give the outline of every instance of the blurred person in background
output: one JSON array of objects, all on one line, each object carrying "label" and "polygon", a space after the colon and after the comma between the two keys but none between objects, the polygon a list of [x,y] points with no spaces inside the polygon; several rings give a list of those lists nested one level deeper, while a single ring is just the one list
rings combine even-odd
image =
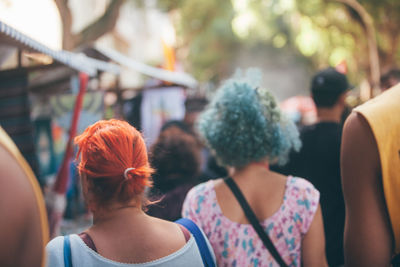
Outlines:
[{"label": "blurred person in background", "polygon": [[195,121],[196,121],[198,116],[204,109],[208,102],[205,98],[199,97],[188,97],[185,102],[185,112],[184,123],[188,126],[191,131],[196,132],[194,131],[194,127]]},{"label": "blurred person in background", "polygon": [[344,126],[341,153],[341,160],[343,189],[346,208],[346,217],[344,243],[345,259],[345,266],[375,267],[400,266],[400,141],[400,85],[397,85],[371,100],[356,108],[347,120]]},{"label": "blurred person in background", "polygon": [[345,208],[341,183],[340,164],[340,153],[342,126],[342,115],[345,109],[345,100],[346,94],[350,86],[345,75],[332,68],[327,68],[316,73],[311,82],[311,94],[317,108],[317,122],[311,125],[302,127],[300,131],[300,138],[302,142],[302,147],[299,152],[295,152],[291,153],[288,164],[274,169],[288,175],[292,174],[297,176],[306,178],[320,191],[321,197],[320,201],[322,210],[324,225],[326,244],[326,253],[329,266],[338,266],[343,265],[344,261],[343,250],[343,240],[345,213]]},{"label": "blurred person in background", "polygon": [[391,69],[383,75],[381,77],[381,87],[382,91],[386,91],[387,89],[391,88],[396,85],[400,82],[400,70],[396,69]]},{"label": "blurred person in background", "polygon": [[[258,72],[249,70],[244,78],[239,77],[227,81],[220,87],[211,103],[200,116],[198,124],[200,134],[221,165],[230,168],[231,177],[205,182],[193,188],[188,194],[185,200],[182,213],[184,217],[190,218],[202,227],[215,251],[218,266],[326,266],[324,233],[321,212],[319,205],[319,192],[306,180],[273,172],[269,168],[269,164],[277,162],[282,163],[286,162],[290,150],[300,148],[300,142],[295,124],[281,113],[274,98],[268,90],[258,87],[260,76]],[[238,196],[231,188],[233,183],[243,195],[245,200],[237,200]],[[255,215],[252,220],[247,214],[247,210],[252,210]],[[241,204],[248,201],[250,208],[242,209]]]},{"label": "blurred person in background", "polygon": [[80,135],[75,138],[75,142],[79,147],[77,158],[80,156],[79,169],[84,196],[89,209],[93,214],[93,225],[82,233],[57,237],[47,244],[48,266],[66,266],[63,262],[70,261],[72,266],[165,266],[203,266],[202,258],[193,237],[187,229],[177,224],[146,215],[143,209],[148,202],[144,194],[145,188],[152,186],[150,176],[154,171],[149,165],[145,143],[140,133],[133,127],[126,122],[112,119],[107,121],[99,121],[89,127]]},{"label": "blurred person in background", "polygon": [[200,97],[189,97],[185,102],[185,116],[183,121],[188,127],[202,146],[201,151],[201,158],[200,167],[201,173],[199,177],[199,181],[205,181],[227,175],[226,169],[218,164],[215,158],[205,146],[199,138],[197,131],[194,126],[200,113],[202,112],[208,103],[207,99]]},{"label": "blurred person in background", "polygon": [[192,187],[198,183],[198,178],[200,171],[200,156],[201,146],[186,125],[179,121],[170,121],[164,125],[158,138],[150,149],[150,158],[151,164],[156,170],[153,176],[154,185],[151,191],[151,199],[155,201],[160,200],[159,202],[149,206],[147,213],[150,215],[167,220],[174,221],[180,218],[183,201],[187,193]]},{"label": "blurred person in background", "polygon": [[21,154],[16,146],[4,130],[0,126],[0,212],[2,215],[0,222],[0,266],[5,267],[25,266],[34,267],[45,266],[45,246],[48,241],[49,233],[45,204],[41,190],[37,180],[32,170]]}]

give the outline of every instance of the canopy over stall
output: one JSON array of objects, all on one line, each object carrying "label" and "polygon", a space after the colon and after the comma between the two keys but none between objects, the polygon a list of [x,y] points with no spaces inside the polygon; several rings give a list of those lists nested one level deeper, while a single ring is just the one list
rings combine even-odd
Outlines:
[{"label": "canopy over stall", "polygon": [[120,68],[118,65],[87,57],[83,54],[78,54],[63,50],[56,51],[40,43],[10,26],[0,21],[0,46],[7,46],[16,47],[20,49],[25,49],[25,50],[38,52],[43,54],[49,56],[56,61],[65,65],[77,71],[86,73],[90,76],[96,76],[98,71],[104,71],[119,74]]},{"label": "canopy over stall", "polygon": [[188,74],[184,72],[176,72],[150,66],[143,63],[135,60],[115,50],[108,48],[98,46],[94,46],[98,51],[113,61],[123,66],[132,70],[151,77],[160,80],[173,83],[184,87],[193,88],[197,87],[198,83],[195,78]]}]

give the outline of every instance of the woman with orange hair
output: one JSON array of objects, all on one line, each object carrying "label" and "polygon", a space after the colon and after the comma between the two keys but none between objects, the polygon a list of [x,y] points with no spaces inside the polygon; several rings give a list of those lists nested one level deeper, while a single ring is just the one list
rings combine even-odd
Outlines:
[{"label": "woman with orange hair", "polygon": [[47,246],[48,266],[186,266],[203,266],[202,257],[193,237],[187,229],[177,224],[152,217],[145,214],[143,208],[148,204],[144,194],[145,188],[151,186],[150,177],[154,170],[149,166],[146,147],[140,133],[133,127],[126,122],[114,120],[100,121],[88,127],[80,136],[76,137],[75,142],[79,147],[78,156],[80,160],[78,167],[80,174],[84,197],[90,210],[93,214],[93,225],[81,234],[55,238]]}]

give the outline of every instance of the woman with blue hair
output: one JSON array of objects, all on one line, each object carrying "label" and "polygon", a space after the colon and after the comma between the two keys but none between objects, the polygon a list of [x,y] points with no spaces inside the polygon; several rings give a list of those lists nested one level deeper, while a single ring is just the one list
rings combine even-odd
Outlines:
[{"label": "woman with blue hair", "polygon": [[245,78],[234,78],[225,82],[217,92],[210,104],[200,116],[197,126],[200,134],[221,165],[230,168],[230,177],[206,182],[195,187],[188,193],[183,206],[182,215],[191,219],[202,227],[214,249],[219,266],[326,266],[324,231],[319,200],[319,192],[308,182],[304,179],[291,176],[287,177],[269,170],[269,164],[283,164],[287,161],[289,152],[293,149],[298,150],[301,146],[298,132],[294,124],[281,113],[274,98],[268,90],[258,87],[254,73],[250,69]]}]

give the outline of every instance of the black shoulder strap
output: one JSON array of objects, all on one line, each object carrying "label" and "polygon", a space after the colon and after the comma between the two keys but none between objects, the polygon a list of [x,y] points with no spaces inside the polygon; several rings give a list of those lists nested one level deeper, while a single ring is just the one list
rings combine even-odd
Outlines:
[{"label": "black shoulder strap", "polygon": [[238,201],[242,208],[247,218],[259,236],[265,246],[277,262],[281,267],[287,267],[287,264],[283,260],[281,256],[266,233],[255,215],[239,188],[231,177],[224,178],[224,180],[227,185],[230,189]]}]

